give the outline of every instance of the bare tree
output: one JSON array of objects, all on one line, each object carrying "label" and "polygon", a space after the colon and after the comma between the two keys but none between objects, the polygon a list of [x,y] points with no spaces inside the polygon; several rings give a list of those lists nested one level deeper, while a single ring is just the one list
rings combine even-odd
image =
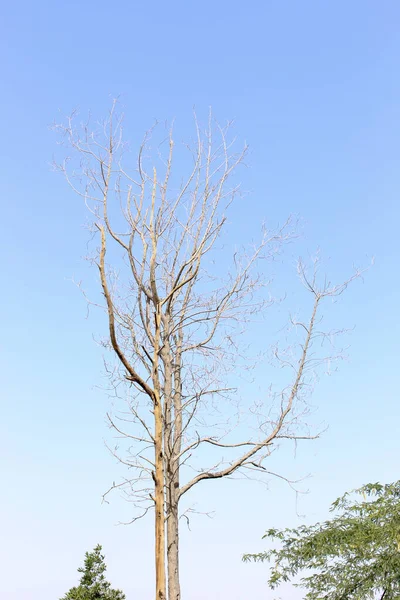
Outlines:
[{"label": "bare tree", "polygon": [[[263,295],[264,280],[254,269],[261,258],[272,258],[291,235],[290,223],[274,232],[263,230],[260,243],[247,251],[233,253],[232,269],[221,278],[221,269],[213,263],[212,255],[226,222],[226,212],[239,190],[234,175],[236,169],[245,159],[247,146],[237,153],[229,137],[229,125],[220,128],[210,117],[205,131],[195,122],[195,142],[185,147],[188,153],[178,169],[187,175],[175,172],[175,150],[172,128],[156,156],[149,154],[152,131],[147,133],[141,145],[132,172],[125,169],[130,155],[122,139],[122,120],[117,116],[115,102],[107,119],[95,132],[87,123],[75,129],[73,116],[63,125],[57,127],[80,159],[76,171],[65,161],[60,167],[74,190],[83,197],[92,216],[93,230],[99,241],[93,261],[98,268],[110,333],[105,343],[117,357],[115,366],[108,369],[113,388],[126,399],[128,411],[108,416],[111,427],[130,444],[125,452],[113,451],[118,460],[128,467],[129,477],[111,487],[125,490],[139,511],[133,520],[155,509],[155,531],[156,600],[179,600],[179,507],[181,498],[202,481],[227,477],[245,471],[268,472],[265,464],[273,445],[283,439],[303,439],[311,437],[301,429],[300,399],[307,384],[307,374],[320,359],[311,350],[313,343],[321,334],[316,329],[320,304],[325,298],[340,295],[347,285],[318,287],[315,274],[309,279],[303,265],[299,262],[299,274],[311,297],[310,317],[307,323],[292,323],[304,333],[298,354],[288,358],[277,353],[277,358],[294,372],[289,383],[272,402],[254,403],[255,425],[252,436],[240,438],[241,429],[232,425],[234,391],[226,384],[229,367],[237,365],[238,353],[237,340],[245,323],[271,302]],[[205,467],[201,460],[210,460],[210,450],[215,451],[215,460]]]}]

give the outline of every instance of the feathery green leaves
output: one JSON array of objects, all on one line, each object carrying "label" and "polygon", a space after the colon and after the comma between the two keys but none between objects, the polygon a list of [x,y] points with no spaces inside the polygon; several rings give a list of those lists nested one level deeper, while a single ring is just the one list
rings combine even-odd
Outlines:
[{"label": "feathery green leaves", "polygon": [[300,583],[293,584],[307,589],[306,600],[354,600],[381,598],[387,600],[400,600],[400,481],[390,484],[382,485],[378,483],[368,484],[337,499],[331,506],[331,511],[336,515],[330,520],[310,526],[301,526],[295,529],[269,529],[264,537],[280,544],[279,549],[272,549],[259,554],[248,554],[243,557],[245,561],[267,561],[271,562],[269,584],[272,589],[301,574]]}]

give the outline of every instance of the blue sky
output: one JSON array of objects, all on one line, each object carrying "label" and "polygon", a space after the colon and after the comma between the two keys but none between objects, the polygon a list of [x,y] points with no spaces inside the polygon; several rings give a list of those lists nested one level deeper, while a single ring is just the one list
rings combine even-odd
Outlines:
[{"label": "blue sky", "polygon": [[[116,499],[108,506],[100,505],[100,496],[115,476],[115,468],[104,447],[106,398],[95,386],[101,382],[102,357],[91,337],[105,326],[98,314],[86,321],[85,305],[69,278],[85,276],[89,286],[95,286],[95,273],[88,271],[81,258],[85,253],[84,208],[50,167],[56,139],[47,126],[76,107],[103,116],[114,95],[121,95],[133,141],[156,119],[175,118],[184,138],[194,105],[204,112],[211,104],[218,119],[235,118],[238,137],[250,143],[251,153],[244,184],[250,190],[245,209],[238,205],[231,214],[231,230],[240,242],[251,237],[261,221],[282,222],[289,213],[301,214],[304,234],[298,246],[289,248],[286,265],[291,265],[296,254],[321,248],[331,277],[344,279],[354,264],[365,265],[375,256],[375,266],[328,313],[337,326],[352,327],[350,358],[335,376],[321,380],[312,402],[319,409],[316,418],[330,425],[320,441],[294,451],[283,448],[275,466],[292,477],[312,473],[297,509],[309,521],[325,517],[329,503],[346,489],[370,481],[389,481],[399,478],[398,389],[399,292],[398,263],[400,124],[400,5],[395,1],[311,2],[158,2],[88,2],[18,2],[3,5],[0,38],[2,63],[1,226],[2,288],[0,310],[3,317],[0,349],[3,372],[1,433],[2,511],[0,561],[3,567],[2,594],[9,600],[50,600],[62,596],[75,580],[75,571],[86,550],[101,542],[108,557],[110,578],[126,591],[128,600],[152,598],[151,520],[130,528],[114,526],[129,515],[129,507]],[[262,566],[240,564],[241,553],[262,548],[261,535],[267,527],[299,524],[294,494],[275,480],[267,491],[263,486],[226,483],[204,486],[192,500],[216,514],[212,520],[199,517],[193,521],[191,532],[183,531],[183,591],[185,600],[229,598],[240,600],[272,597],[266,586],[267,572]],[[285,266],[281,282],[289,293],[282,311],[300,305],[295,278]],[[287,590],[285,597],[299,598],[299,593]]]}]

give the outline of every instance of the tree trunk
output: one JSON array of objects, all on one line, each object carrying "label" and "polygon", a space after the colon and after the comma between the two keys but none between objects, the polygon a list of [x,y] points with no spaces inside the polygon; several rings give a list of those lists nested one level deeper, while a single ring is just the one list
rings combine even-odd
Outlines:
[{"label": "tree trunk", "polygon": [[154,405],[155,428],[155,463],[156,467],[155,476],[155,556],[156,582],[156,600],[167,600],[166,591],[165,552],[165,523],[164,500],[164,472],[163,439],[162,433],[163,421],[160,399],[158,397]]},{"label": "tree trunk", "polygon": [[182,443],[182,384],[181,380],[182,358],[181,350],[182,346],[182,330],[180,329],[177,340],[173,374],[174,387],[173,400],[174,418],[173,441],[167,472],[169,478],[167,490],[167,554],[168,576],[168,600],[180,600],[181,596],[179,570],[179,511],[180,477],[180,455]]},{"label": "tree trunk", "polygon": [[174,488],[170,492],[170,505],[167,518],[167,553],[168,575],[168,600],[180,600],[181,596],[180,590],[179,569],[179,526],[178,503],[175,482],[170,486]]}]

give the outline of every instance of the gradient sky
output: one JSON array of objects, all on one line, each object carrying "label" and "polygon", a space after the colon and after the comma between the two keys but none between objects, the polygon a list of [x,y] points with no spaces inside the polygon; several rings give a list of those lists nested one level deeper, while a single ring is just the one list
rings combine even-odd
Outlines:
[{"label": "gradient sky", "polygon": [[[3,3],[0,42],[2,59],[1,219],[2,292],[0,296],[2,385],[1,452],[1,535],[2,597],[8,600],[55,600],[76,582],[76,572],[85,552],[99,542],[105,547],[111,582],[125,590],[128,600],[146,600],[153,597],[151,519],[128,528],[114,524],[129,517],[129,507],[115,497],[109,505],[101,505],[101,495],[117,472],[102,443],[108,434],[103,417],[109,401],[96,386],[103,379],[101,354],[91,337],[105,326],[100,314],[86,320],[85,303],[69,279],[82,277],[95,286],[95,273],[88,271],[81,257],[85,254],[84,208],[49,166],[57,142],[48,125],[76,107],[104,116],[112,96],[121,94],[134,143],[154,120],[175,118],[184,138],[194,105],[204,112],[211,104],[218,119],[235,118],[237,136],[250,144],[251,154],[244,184],[252,193],[232,213],[231,231],[244,243],[264,219],[273,225],[292,213],[301,215],[304,234],[298,245],[290,248],[280,284],[288,289],[288,298],[281,311],[297,308],[297,282],[289,273],[295,255],[321,247],[330,277],[340,280],[350,274],[353,263],[366,266],[375,255],[375,266],[336,305],[328,306],[329,318],[337,327],[356,327],[350,338],[349,359],[334,376],[323,378],[312,399],[318,410],[316,419],[330,426],[320,440],[299,448],[295,458],[292,448],[283,448],[273,465],[289,477],[313,476],[303,485],[310,493],[297,500],[286,484],[272,480],[269,489],[257,484],[210,482],[190,498],[200,509],[216,511],[213,519],[198,516],[182,534],[182,572],[183,600],[241,600],[269,598],[266,566],[241,564],[241,553],[264,548],[260,538],[267,527],[293,525],[326,517],[329,503],[347,489],[372,481],[388,482],[399,478],[399,409],[398,405],[399,301],[400,53],[400,4],[394,1],[323,1],[177,2],[38,2]],[[287,588],[281,597],[298,598],[300,593]],[[260,380],[260,389],[266,389],[270,380]]]}]

